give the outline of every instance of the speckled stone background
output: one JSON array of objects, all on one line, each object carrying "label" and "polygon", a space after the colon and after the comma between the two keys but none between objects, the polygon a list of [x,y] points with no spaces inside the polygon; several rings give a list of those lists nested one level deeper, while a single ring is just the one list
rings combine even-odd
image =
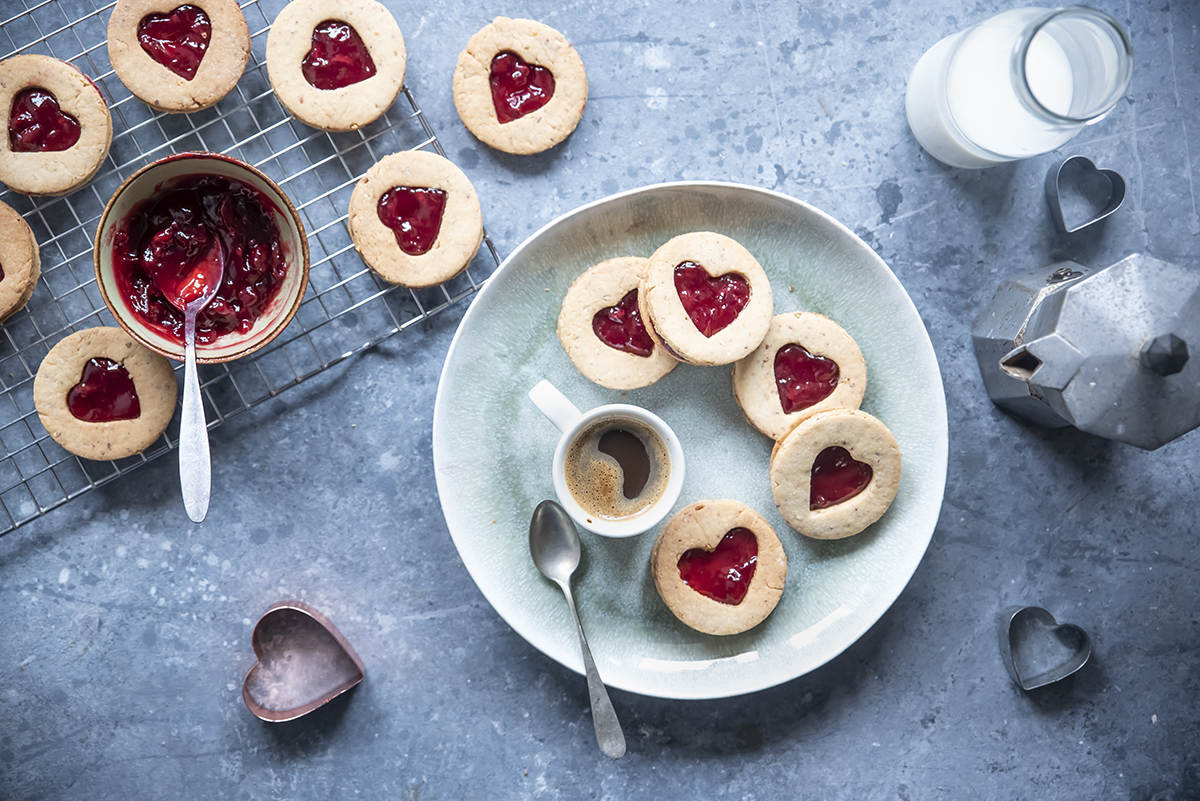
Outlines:
[{"label": "speckled stone background", "polygon": [[[186,522],[171,455],[0,538],[0,792],[4,799],[654,798],[973,799],[1200,799],[1200,590],[1196,518],[1198,433],[1148,453],[1069,430],[1040,430],[995,409],[983,389],[969,340],[970,325],[1005,275],[1067,257],[1097,267],[1138,251],[1200,270],[1196,187],[1200,146],[1200,5],[1187,0],[1096,2],[1127,26],[1136,52],[1133,86],[1112,114],[1057,153],[974,173],[944,167],[923,153],[907,129],[902,101],[908,72],[924,50],[943,36],[1011,6],[995,2],[696,0],[685,2],[537,0],[499,5],[388,0],[410,49],[408,81],[449,153],[479,189],[487,228],[502,255],[564,211],[617,191],[675,179],[720,179],[773,188],[810,202],[846,223],[889,262],[924,318],[941,363],[949,407],[950,464],[942,516],[924,561],[894,607],[857,644],[816,672],[754,695],[707,702],[672,702],[615,691],[630,753],[613,763],[596,750],[584,681],[527,645],[490,609],[461,565],[442,518],[431,461],[431,416],[440,368],[464,305],[456,307],[224,424],[213,433],[214,503],[203,525]],[[557,27],[578,47],[591,79],[588,108],[574,136],[549,153],[522,158],[493,152],[469,136],[456,116],[449,88],[455,59],[471,34],[496,15],[530,17]],[[253,623],[271,602],[302,599],[331,617],[365,659],[368,679],[349,694],[295,723],[269,724],[252,717],[241,701]],[[1007,677],[997,652],[996,614],[1012,604],[1037,604],[1091,632],[1095,655],[1082,671],[1059,685],[1026,694]],[[1073,152],[1123,173],[1130,185],[1125,207],[1099,228],[1069,236],[1054,233],[1041,184],[1054,161]]]}]

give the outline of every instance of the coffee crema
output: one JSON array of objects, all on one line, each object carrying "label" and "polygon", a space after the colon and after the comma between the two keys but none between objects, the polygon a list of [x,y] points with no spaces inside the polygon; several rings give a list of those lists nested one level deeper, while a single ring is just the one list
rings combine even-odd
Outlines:
[{"label": "coffee crema", "polygon": [[564,470],[567,486],[573,498],[587,515],[608,520],[623,520],[635,517],[653,507],[664,495],[670,479],[670,461],[666,445],[656,431],[645,423],[630,417],[614,416],[597,420],[579,432],[566,452]]}]

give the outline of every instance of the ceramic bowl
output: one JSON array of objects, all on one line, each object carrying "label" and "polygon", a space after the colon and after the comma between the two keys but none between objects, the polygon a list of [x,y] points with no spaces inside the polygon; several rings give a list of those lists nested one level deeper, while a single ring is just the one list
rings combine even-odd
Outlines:
[{"label": "ceramic bowl", "polygon": [[119,226],[140,204],[168,188],[181,178],[193,175],[218,175],[242,182],[256,189],[268,199],[281,235],[288,271],[279,295],[246,333],[228,333],[208,344],[197,343],[197,362],[220,363],[248,355],[262,348],[279,335],[293,318],[304,296],[308,280],[309,256],[307,237],[298,213],[288,197],[270,178],[245,162],[221,154],[205,152],[187,152],[172,155],[149,164],[125,180],[109,201],[101,217],[94,244],[94,263],[97,282],[106,304],[122,328],[143,345],[169,358],[182,361],[184,357],[184,343],[142,322],[134,313],[129,299],[121,292],[114,273],[113,241]]}]

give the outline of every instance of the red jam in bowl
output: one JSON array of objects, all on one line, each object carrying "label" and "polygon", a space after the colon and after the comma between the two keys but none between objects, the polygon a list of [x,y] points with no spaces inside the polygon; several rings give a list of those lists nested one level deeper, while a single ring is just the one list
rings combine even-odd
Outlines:
[{"label": "red jam in bowl", "polygon": [[652,355],[654,343],[641,319],[638,304],[638,290],[635,288],[628,291],[618,304],[599,310],[593,317],[592,325],[594,334],[603,342],[616,350],[647,358]]},{"label": "red jam in bowl", "polygon": [[302,73],[307,82],[318,90],[332,90],[342,88],[367,79],[376,74],[376,67],[368,49],[355,29],[345,21],[330,19],[319,23],[313,31],[310,51],[302,61]]},{"label": "red jam in bowl", "polygon": [[104,357],[95,357],[85,363],[80,382],[73,386],[67,393],[67,406],[72,415],[83,422],[109,422],[134,419],[140,416],[140,404],[132,378],[125,367],[119,363]]},{"label": "red jam in bowl", "polygon": [[377,214],[381,222],[394,232],[399,247],[409,255],[422,255],[432,248],[440,231],[447,196],[445,191],[435,188],[398,186],[384,192],[377,205]]},{"label": "red jam in bowl", "polygon": [[54,152],[67,150],[77,143],[81,134],[81,125],[74,116],[62,111],[58,101],[52,93],[42,88],[32,87],[18,92],[13,98],[9,121],[9,137],[11,150],[15,152]]},{"label": "red jam in bowl", "polygon": [[249,332],[281,293],[288,268],[281,232],[274,216],[278,211],[274,203],[258,190],[242,182],[219,175],[186,175],[159,189],[154,196],[136,205],[117,226],[112,245],[113,270],[118,290],[138,321],[182,344],[184,314],[168,298],[193,283],[204,266],[217,237],[224,252],[224,276],[216,296],[197,316],[196,342],[210,345],[226,334]]},{"label": "red jam in bowl", "polygon": [[739,605],[747,593],[755,571],[758,552],[757,538],[749,529],[738,527],[727,532],[713,551],[697,548],[689,549],[682,554],[678,562],[681,579],[690,587],[702,595],[718,602],[730,605]]},{"label": "red jam in bowl", "polygon": [[151,13],[142,18],[138,27],[138,41],[143,50],[153,59],[177,75],[189,81],[193,80],[211,40],[212,26],[208,15],[200,8],[186,3],[167,13]]},{"label": "red jam in bowl", "polygon": [[555,82],[553,74],[545,67],[529,64],[512,51],[503,51],[495,56],[491,64],[489,80],[494,106],[499,122],[503,124],[514,121],[540,108],[549,102],[554,92]]}]

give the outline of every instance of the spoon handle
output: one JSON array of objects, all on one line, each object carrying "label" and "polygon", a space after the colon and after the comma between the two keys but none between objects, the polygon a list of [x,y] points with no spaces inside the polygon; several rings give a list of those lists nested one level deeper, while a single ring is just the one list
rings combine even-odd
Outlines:
[{"label": "spoon handle", "polygon": [[211,491],[211,467],[208,435],[198,377],[193,332],[192,336],[185,336],[185,372],[179,444],[179,467],[182,496],[188,516],[194,522],[202,522],[207,514]]},{"label": "spoon handle", "polygon": [[626,751],[626,743],[621,726],[604,684],[601,679],[592,657],[569,585],[565,582],[559,582],[566,597],[578,632],[588,687],[593,720],[597,740],[601,750],[607,756],[614,759],[622,757]]}]

